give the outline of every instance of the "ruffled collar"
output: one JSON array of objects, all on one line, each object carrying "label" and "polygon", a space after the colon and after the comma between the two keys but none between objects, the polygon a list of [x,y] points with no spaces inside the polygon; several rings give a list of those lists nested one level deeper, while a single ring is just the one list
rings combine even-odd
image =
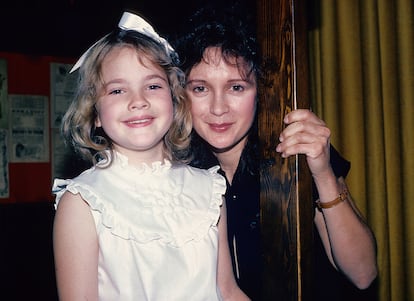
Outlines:
[{"label": "ruffled collar", "polygon": [[[144,162],[139,164],[134,165],[130,164],[127,156],[117,151],[113,151],[112,165],[121,167],[123,169],[132,169],[136,170],[140,172],[153,172],[169,170],[171,168],[172,164],[170,160],[166,159],[162,161],[155,161],[149,164]],[[101,160],[97,165],[98,167],[107,165],[107,160]]]}]

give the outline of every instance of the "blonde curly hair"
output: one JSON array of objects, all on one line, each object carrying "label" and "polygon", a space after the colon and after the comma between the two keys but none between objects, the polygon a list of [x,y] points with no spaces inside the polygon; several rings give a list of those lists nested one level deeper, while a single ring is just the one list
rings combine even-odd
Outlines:
[{"label": "blonde curly hair", "polygon": [[174,111],[173,123],[164,137],[165,156],[174,162],[188,162],[189,147],[192,122],[190,108],[190,102],[186,99],[184,90],[185,78],[184,74],[178,66],[178,57],[175,52],[168,53],[163,45],[147,36],[135,31],[118,29],[102,38],[88,51],[87,56],[79,71],[79,80],[77,93],[63,118],[61,129],[62,135],[83,158],[94,164],[103,159],[110,165],[113,155],[112,141],[101,128],[95,128],[97,113],[95,108],[100,90],[103,84],[101,71],[103,61],[108,53],[116,47],[130,47],[136,50],[139,55],[162,68],[167,75],[172,96]]}]

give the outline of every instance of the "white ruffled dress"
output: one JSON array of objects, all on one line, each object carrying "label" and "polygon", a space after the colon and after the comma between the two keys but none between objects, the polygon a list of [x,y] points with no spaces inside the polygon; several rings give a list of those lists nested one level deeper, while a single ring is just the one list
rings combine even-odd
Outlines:
[{"label": "white ruffled dress", "polygon": [[196,169],[186,165],[172,165],[169,161],[152,163],[152,166],[144,165],[138,168],[128,165],[128,159],[117,153],[112,165],[105,169],[94,167],[85,171],[77,177],[71,180],[56,179],[53,187],[57,205],[65,190],[75,194],[79,193],[89,205],[95,221],[99,244],[99,264],[98,269],[99,297],[100,301],[147,300],[157,300],[208,301],[221,300],[216,281],[218,245],[218,234],[217,225],[220,214],[220,208],[226,187],[224,178],[217,173],[218,166],[207,170]]}]

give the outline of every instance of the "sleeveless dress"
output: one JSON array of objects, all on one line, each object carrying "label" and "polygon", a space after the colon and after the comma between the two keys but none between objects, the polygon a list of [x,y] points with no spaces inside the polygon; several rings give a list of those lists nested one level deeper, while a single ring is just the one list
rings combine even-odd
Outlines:
[{"label": "sleeveless dress", "polygon": [[105,168],[93,167],[73,179],[68,180],[56,179],[52,188],[56,196],[56,206],[65,191],[80,195],[89,205],[95,222],[99,243],[98,282],[99,300],[158,300],[207,301],[222,300],[216,283],[218,246],[218,232],[217,225],[220,214],[220,208],[226,187],[224,178],[217,173],[218,167],[203,170],[184,165],[172,164],[168,161],[154,163],[150,166],[144,164],[139,167],[128,165],[128,159],[120,154],[116,154],[112,166]]}]

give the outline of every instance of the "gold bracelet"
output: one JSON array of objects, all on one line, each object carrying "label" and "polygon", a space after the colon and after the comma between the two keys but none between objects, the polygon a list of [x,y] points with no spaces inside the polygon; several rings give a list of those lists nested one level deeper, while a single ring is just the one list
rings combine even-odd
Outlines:
[{"label": "gold bracelet", "polygon": [[317,207],[321,210],[324,209],[328,209],[333,207],[346,200],[348,196],[348,194],[347,190],[345,190],[339,194],[339,196],[332,201],[324,203],[323,204],[320,200],[316,201],[316,203]]}]

